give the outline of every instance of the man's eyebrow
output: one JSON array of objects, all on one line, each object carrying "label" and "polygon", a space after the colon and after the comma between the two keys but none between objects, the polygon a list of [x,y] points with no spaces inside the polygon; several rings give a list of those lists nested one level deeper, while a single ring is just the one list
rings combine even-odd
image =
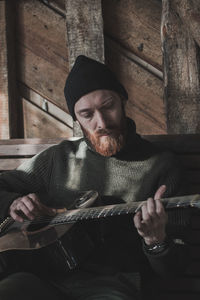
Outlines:
[{"label": "man's eyebrow", "polygon": [[89,112],[91,110],[88,108],[85,108],[81,109],[77,111],[79,114],[83,112]]},{"label": "man's eyebrow", "polygon": [[111,97],[105,99],[102,104],[104,105],[105,104],[108,102],[110,101],[108,100],[113,100],[113,96],[109,96]]}]

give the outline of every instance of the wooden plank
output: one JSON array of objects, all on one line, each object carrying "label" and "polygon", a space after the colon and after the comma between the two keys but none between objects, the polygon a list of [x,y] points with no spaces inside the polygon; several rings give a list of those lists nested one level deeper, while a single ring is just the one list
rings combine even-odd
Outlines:
[{"label": "wooden plank", "polygon": [[1,139],[10,138],[10,129],[9,125],[10,121],[9,108],[9,90],[8,84],[9,86],[8,79],[8,55],[7,34],[7,30],[6,9],[6,1],[0,1],[0,41],[1,39],[0,48],[0,81],[0,137]]},{"label": "wooden plank", "polygon": [[67,111],[67,107],[63,91],[68,71],[68,54],[67,45],[65,42],[65,18],[55,13],[54,11],[38,1],[31,1],[21,0],[17,2],[17,47],[18,45],[17,57],[19,64],[18,80],[22,82],[42,96],[63,109]]},{"label": "wooden plank", "polygon": [[161,1],[153,0],[149,1],[145,0],[108,0],[103,0],[102,3],[105,34],[130,51],[162,71],[162,56],[160,34],[160,26],[162,6]]},{"label": "wooden plank", "polygon": [[72,0],[66,0],[66,25],[67,41],[69,53],[69,64],[71,68],[75,60],[78,55],[83,54],[99,61],[104,62],[104,46],[103,25],[102,12],[101,1],[97,0],[94,0],[90,2],[86,1],[78,0],[70,1]]},{"label": "wooden plank", "polygon": [[116,43],[110,40],[111,39],[106,39],[106,60],[108,65],[120,80],[127,90],[129,95],[129,99],[126,105],[126,114],[136,122],[137,130],[141,135],[148,134],[148,135],[155,134],[166,134],[166,124],[164,106],[162,98],[163,91],[162,82],[158,77],[147,71],[132,60],[128,52],[127,54],[123,48],[122,52],[120,46]]},{"label": "wooden plank", "polygon": [[73,123],[72,118],[67,112],[68,111],[58,108],[60,107],[56,105],[47,99],[43,97],[34,91],[28,88],[28,87],[21,83],[20,86],[20,90],[22,97],[31,102],[35,105],[49,114],[66,125],[71,128],[73,127]]},{"label": "wooden plank", "polygon": [[7,171],[15,169],[20,165],[29,159],[29,158],[17,158],[13,159],[0,159],[0,169],[1,173],[3,171]]},{"label": "wooden plank", "polygon": [[[101,1],[97,0],[94,0],[90,2],[86,1],[78,0],[70,1],[72,0],[66,0],[65,4],[66,12],[66,34],[67,38],[69,63],[70,68],[72,67],[77,56],[83,54],[99,61],[104,62],[104,42],[103,25],[102,12]],[[82,136],[82,131],[75,121],[74,124],[74,130],[73,132],[74,136]]]},{"label": "wooden plank", "polygon": [[24,115],[24,132],[25,138],[29,138],[34,137],[38,138],[59,137],[67,137],[65,138],[72,136],[72,129],[65,125],[46,113],[30,103],[23,99]]},{"label": "wooden plank", "polygon": [[177,11],[183,21],[190,30],[190,32],[193,38],[200,48],[200,33],[199,29],[200,23],[200,2],[195,0],[187,0],[181,1],[181,6],[180,4],[180,0],[176,0],[176,5]]},{"label": "wooden plank", "polygon": [[10,0],[6,1],[2,0],[4,1],[0,1],[0,37],[1,41],[0,46],[0,67],[1,65],[0,72],[0,138],[4,138],[23,137],[23,124],[21,123],[22,117],[22,109],[18,94],[16,83],[16,75],[15,52],[15,17],[16,13],[15,8],[15,2]]},{"label": "wooden plank", "polygon": [[51,146],[53,145],[51,144],[21,144],[14,145],[9,144],[11,145],[1,145],[0,148],[0,156],[6,156],[4,157],[14,156],[18,157],[23,156],[32,156],[42,151]]},{"label": "wooden plank", "polygon": [[[182,21],[181,17],[177,12],[180,1],[172,0],[163,0],[162,24],[161,28],[162,38],[162,43],[164,62],[164,71],[165,99],[167,114],[167,123],[168,133],[198,133],[200,129],[200,122],[199,117],[200,105],[199,101],[200,95],[200,85],[199,62],[198,64],[199,56],[199,52],[196,45],[189,28]],[[181,0],[181,6],[184,6],[187,0]],[[195,12],[196,5],[192,8]]]},{"label": "wooden plank", "polygon": [[13,145],[18,146],[16,145],[30,144],[34,145],[43,144],[55,144],[59,143],[64,139],[62,138],[43,138],[45,139],[39,138],[30,138],[28,139],[10,139],[0,140],[0,148],[2,144],[3,145]]},{"label": "wooden plank", "polygon": [[105,37],[105,42],[107,42],[107,47],[109,47],[109,43],[111,43],[113,48],[115,44],[115,46],[121,54],[122,54],[128,58],[132,61],[133,61],[137,64],[138,64],[142,67],[156,76],[160,79],[162,80],[163,78],[163,72],[153,66],[130,51],[123,47],[119,44],[113,40],[107,37]]}]

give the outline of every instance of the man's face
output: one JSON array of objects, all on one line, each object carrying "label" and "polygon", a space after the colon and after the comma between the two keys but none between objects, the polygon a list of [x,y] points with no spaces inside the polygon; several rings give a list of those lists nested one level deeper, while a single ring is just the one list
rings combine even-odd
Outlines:
[{"label": "man's face", "polygon": [[118,94],[112,91],[106,90],[97,90],[95,91],[83,96],[79,100],[75,105],[74,109],[76,117],[86,137],[90,142],[96,151],[100,154],[104,156],[110,156],[114,155],[124,146],[125,140],[125,117],[122,102]]}]

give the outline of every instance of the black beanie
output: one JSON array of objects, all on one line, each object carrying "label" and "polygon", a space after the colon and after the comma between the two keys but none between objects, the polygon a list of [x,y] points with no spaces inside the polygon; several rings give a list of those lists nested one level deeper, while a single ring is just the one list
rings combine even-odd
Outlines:
[{"label": "black beanie", "polygon": [[126,90],[120,83],[112,72],[108,68],[106,65],[87,57],[83,55],[77,57],[75,62],[67,78],[64,90],[64,92],[68,107],[70,113],[74,120],[76,119],[74,111],[74,107],[77,101],[83,96],[93,91],[103,89],[111,90],[116,92],[122,95],[128,100],[128,95]]}]

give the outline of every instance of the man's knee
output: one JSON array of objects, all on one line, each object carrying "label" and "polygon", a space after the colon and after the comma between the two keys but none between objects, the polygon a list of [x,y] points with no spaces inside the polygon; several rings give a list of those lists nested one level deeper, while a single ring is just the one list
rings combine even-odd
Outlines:
[{"label": "man's knee", "polygon": [[21,300],[30,299],[28,300],[33,300],[37,299],[38,300],[48,298],[48,300],[63,299],[59,292],[55,289],[49,284],[43,281],[39,278],[31,273],[19,272],[20,273],[15,273],[7,277],[0,281],[0,299],[3,300],[9,300],[19,298]]}]

